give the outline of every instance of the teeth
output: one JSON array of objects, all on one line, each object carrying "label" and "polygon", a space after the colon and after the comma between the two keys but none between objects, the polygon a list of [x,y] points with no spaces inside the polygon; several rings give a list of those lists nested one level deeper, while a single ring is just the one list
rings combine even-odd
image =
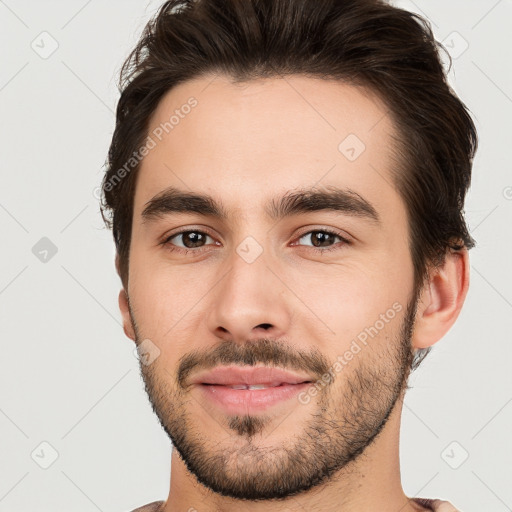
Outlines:
[{"label": "teeth", "polygon": [[228,386],[232,389],[239,389],[237,390],[245,389],[249,389],[253,390],[260,389],[265,389],[269,387],[276,387],[274,386],[270,386],[262,384],[258,384],[260,385],[236,385]]}]

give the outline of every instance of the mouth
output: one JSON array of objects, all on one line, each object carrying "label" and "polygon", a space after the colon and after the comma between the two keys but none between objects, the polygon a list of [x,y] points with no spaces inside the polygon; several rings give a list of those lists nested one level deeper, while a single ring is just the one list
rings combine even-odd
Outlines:
[{"label": "mouth", "polygon": [[278,367],[260,366],[218,366],[210,370],[200,372],[191,381],[192,384],[218,385],[229,386],[254,386],[275,387],[287,384],[300,384],[313,381],[311,375],[296,373]]},{"label": "mouth", "polygon": [[229,384],[207,383],[201,383],[202,385],[207,386],[220,386],[225,387],[236,390],[260,390],[264,389],[280,387],[285,386],[290,386],[302,384],[308,384],[313,381],[304,381],[293,383],[289,382],[273,383],[249,384],[239,383],[241,384]]},{"label": "mouth", "polygon": [[191,381],[195,388],[200,390],[205,405],[212,406],[225,413],[232,414],[247,414],[265,410],[273,406],[285,405],[314,382],[313,376],[289,371],[278,367],[260,366],[218,366],[211,370],[201,372],[197,375]]},{"label": "mouth", "polygon": [[312,383],[310,380],[297,383],[288,383],[284,382],[276,384],[256,383],[258,384],[220,384],[202,383],[197,387],[200,389],[204,402],[207,407],[216,409],[225,414],[231,415],[254,414],[274,408],[279,406],[284,407],[289,407],[294,398],[296,406],[302,403],[297,399],[299,394],[305,392]]}]

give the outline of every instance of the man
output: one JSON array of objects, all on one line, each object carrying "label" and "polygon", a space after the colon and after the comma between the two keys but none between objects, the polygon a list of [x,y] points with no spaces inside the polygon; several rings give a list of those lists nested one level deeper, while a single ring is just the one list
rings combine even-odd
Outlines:
[{"label": "man", "polygon": [[400,417],[408,376],[454,323],[462,307],[469,285],[468,249],[474,246],[463,217],[464,198],[469,186],[477,136],[471,116],[447,84],[431,29],[417,16],[377,0],[200,0],[164,3],[123,67],[117,121],[104,180],[102,212],[113,230],[117,250],[116,265],[123,284],[119,297],[125,332],[138,346],[141,370],[151,404],[174,447],[168,500],[151,503],[137,511],[247,511],[403,512],[456,510],[448,501],[407,497],[401,487],[399,460]]}]

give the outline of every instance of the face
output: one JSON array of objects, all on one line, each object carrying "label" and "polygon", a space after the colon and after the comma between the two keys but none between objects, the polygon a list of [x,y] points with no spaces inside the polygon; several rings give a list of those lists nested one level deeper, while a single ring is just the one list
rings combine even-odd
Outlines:
[{"label": "face", "polygon": [[[366,90],[338,82],[296,76],[235,85],[226,77],[210,76],[183,83],[168,92],[151,118],[149,134],[153,140],[139,170],[136,188],[129,269],[129,312],[136,342],[149,359],[141,358],[141,370],[153,408],[187,467],[201,483],[216,492],[233,498],[268,499],[283,497],[317,486],[362,454],[382,428],[405,386],[412,359],[411,337],[416,304],[405,207],[391,179],[393,126],[385,106]],[[229,385],[245,383],[247,375],[266,389],[232,389]],[[221,375],[216,371],[236,368],[241,372]],[[268,375],[249,373],[270,368]]]}]

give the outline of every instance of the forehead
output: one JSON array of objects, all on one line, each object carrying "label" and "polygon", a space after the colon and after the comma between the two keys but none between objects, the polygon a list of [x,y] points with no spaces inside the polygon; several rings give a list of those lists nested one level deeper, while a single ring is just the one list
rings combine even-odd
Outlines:
[{"label": "forehead", "polygon": [[298,187],[333,186],[353,189],[383,209],[392,208],[401,201],[392,183],[390,171],[393,165],[391,147],[394,130],[390,116],[384,103],[367,89],[339,82],[299,76],[265,79],[236,84],[227,77],[210,75],[179,84],[164,96],[150,119],[148,131],[152,147],[141,162],[135,198],[135,215],[140,214],[146,202],[166,188],[173,185],[185,190],[207,193],[218,198],[238,211],[261,209],[265,199]]}]

